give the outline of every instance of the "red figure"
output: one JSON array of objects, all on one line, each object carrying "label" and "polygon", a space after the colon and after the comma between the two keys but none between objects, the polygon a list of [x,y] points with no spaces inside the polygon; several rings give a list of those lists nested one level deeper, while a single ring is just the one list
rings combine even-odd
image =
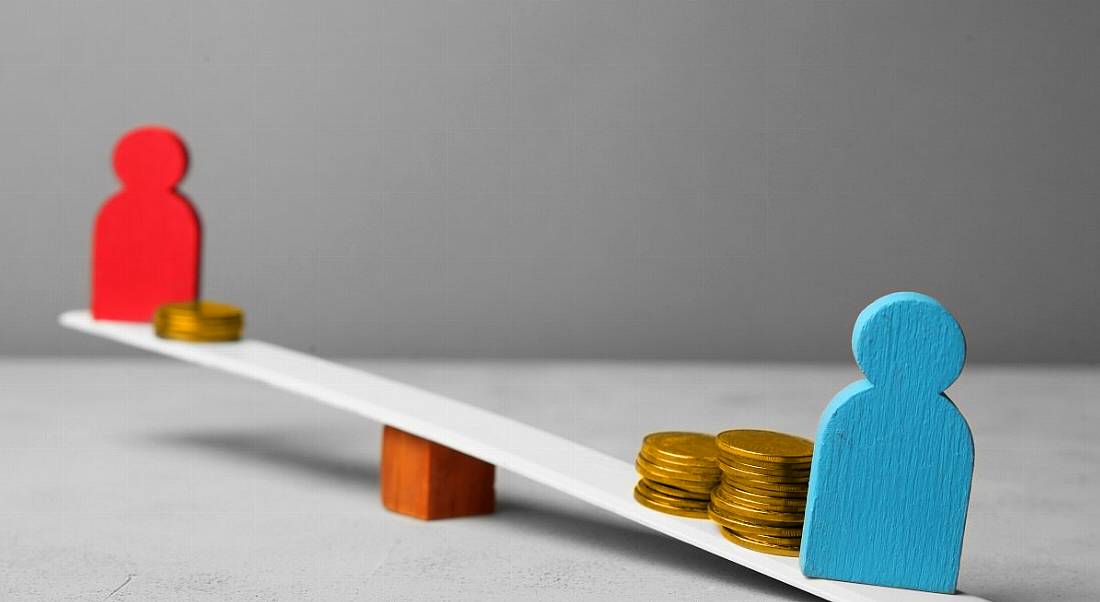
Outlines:
[{"label": "red figure", "polygon": [[118,141],[113,158],[114,169],[124,187],[103,204],[96,219],[93,244],[92,314],[95,319],[150,321],[158,305],[170,302],[193,300],[198,296],[201,233],[198,215],[188,201],[174,189],[187,170],[187,151],[181,139],[171,130],[160,127],[142,127],[131,131]]}]

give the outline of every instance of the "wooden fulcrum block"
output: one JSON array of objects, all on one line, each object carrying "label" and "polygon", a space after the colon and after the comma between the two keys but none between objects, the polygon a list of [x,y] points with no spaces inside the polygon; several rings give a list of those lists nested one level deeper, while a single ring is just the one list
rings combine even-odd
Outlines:
[{"label": "wooden fulcrum block", "polygon": [[425,520],[459,517],[493,512],[495,505],[494,481],[495,467],[491,464],[430,441],[386,425],[383,434],[381,480],[381,495],[384,506],[391,511]]}]

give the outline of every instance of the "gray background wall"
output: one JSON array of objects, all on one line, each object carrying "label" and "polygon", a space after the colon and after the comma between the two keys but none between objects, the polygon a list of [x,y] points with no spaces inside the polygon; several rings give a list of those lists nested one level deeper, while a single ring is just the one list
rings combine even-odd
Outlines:
[{"label": "gray background wall", "polygon": [[1100,2],[595,0],[196,1],[174,2],[4,0],[0,13],[0,353],[120,353],[54,327],[56,312],[86,304],[91,219],[116,186],[107,161],[115,139],[135,124],[158,121],[176,128],[190,143],[194,163],[184,186],[206,224],[205,296],[243,304],[252,335],[328,355],[674,357],[847,360],[851,322],[863,304],[891,289],[920,289],[941,298],[964,323],[974,361],[1099,361],[1100,168]]}]

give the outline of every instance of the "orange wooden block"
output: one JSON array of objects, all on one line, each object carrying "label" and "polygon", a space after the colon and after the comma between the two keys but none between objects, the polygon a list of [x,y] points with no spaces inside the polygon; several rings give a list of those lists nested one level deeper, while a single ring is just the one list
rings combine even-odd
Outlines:
[{"label": "orange wooden block", "polygon": [[495,468],[492,464],[386,425],[383,434],[381,478],[381,495],[384,506],[391,511],[427,520],[466,516],[493,512],[495,504],[494,482]]}]

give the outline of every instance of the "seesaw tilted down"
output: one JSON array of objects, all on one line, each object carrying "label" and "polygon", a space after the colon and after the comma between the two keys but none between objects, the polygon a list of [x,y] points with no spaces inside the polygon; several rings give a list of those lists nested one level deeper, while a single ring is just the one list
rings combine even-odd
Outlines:
[{"label": "seesaw tilted down", "polygon": [[985,599],[966,594],[947,595],[803,577],[797,558],[767,555],[736,546],[723,538],[712,522],[660,514],[638,504],[631,495],[637,476],[631,464],[544,431],[470,405],[379,376],[265,342],[247,339],[230,343],[196,344],[157,338],[148,324],[94,320],[87,310],[64,312],[58,321],[65,327],[251,379],[342,409],[455,450],[543,484],[632,521],[813,594],[837,602],[979,602]]}]

